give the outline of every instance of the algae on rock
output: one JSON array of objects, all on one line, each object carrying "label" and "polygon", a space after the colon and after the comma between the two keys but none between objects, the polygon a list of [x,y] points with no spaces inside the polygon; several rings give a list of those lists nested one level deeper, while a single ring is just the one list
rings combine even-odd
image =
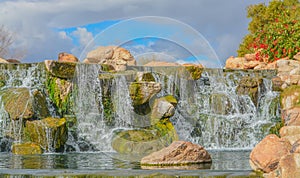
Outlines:
[{"label": "algae on rock", "polygon": [[28,142],[24,143],[16,143],[12,145],[12,153],[18,155],[29,155],[38,154],[42,154],[43,152],[40,146],[34,143]]}]

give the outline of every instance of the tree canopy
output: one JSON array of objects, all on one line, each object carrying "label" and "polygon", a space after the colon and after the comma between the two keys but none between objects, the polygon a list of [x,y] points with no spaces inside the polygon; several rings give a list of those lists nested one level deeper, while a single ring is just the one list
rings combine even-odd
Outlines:
[{"label": "tree canopy", "polygon": [[248,26],[249,34],[245,36],[238,50],[238,55],[243,56],[248,53],[256,53],[256,60],[270,62],[286,57],[292,58],[296,53],[300,52],[300,0],[271,0],[268,5],[262,4],[250,5],[247,9],[248,14],[247,17],[252,19]]}]

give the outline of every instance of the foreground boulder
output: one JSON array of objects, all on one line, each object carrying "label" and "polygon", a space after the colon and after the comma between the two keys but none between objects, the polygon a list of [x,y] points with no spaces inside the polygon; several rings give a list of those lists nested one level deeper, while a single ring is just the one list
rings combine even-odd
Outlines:
[{"label": "foreground boulder", "polygon": [[281,139],[275,135],[273,134],[267,136],[258,144],[255,147],[252,151],[250,155],[250,165],[253,170],[258,171],[262,171],[268,173],[274,170],[278,167],[279,159],[280,161],[281,157],[286,155],[290,152],[291,148],[291,144],[285,139]]},{"label": "foreground boulder", "polygon": [[148,166],[154,165],[152,166],[161,165],[165,166],[180,165],[194,164],[203,163],[210,163],[212,160],[210,154],[201,146],[190,142],[180,141],[176,141],[167,147],[161,150],[153,153],[141,159],[141,165],[150,165]]},{"label": "foreground boulder", "polygon": [[22,155],[27,155],[38,154],[42,154],[42,150],[40,146],[34,143],[28,142],[27,143],[23,143],[13,144],[12,147],[12,152],[13,154]]},{"label": "foreground boulder", "polygon": [[64,145],[67,140],[67,134],[66,119],[64,118],[60,119],[54,118],[44,118],[46,119],[31,121],[27,121],[25,131],[31,141],[37,144],[43,149],[47,151],[55,151],[55,150],[60,148]]}]

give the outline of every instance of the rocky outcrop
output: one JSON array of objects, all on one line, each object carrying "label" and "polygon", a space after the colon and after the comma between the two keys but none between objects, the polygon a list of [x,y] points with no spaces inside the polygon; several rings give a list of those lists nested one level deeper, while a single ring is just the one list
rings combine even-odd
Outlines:
[{"label": "rocky outcrop", "polygon": [[72,54],[67,53],[65,52],[61,52],[63,53],[59,53],[58,58],[58,62],[79,62],[78,58]]},{"label": "rocky outcrop", "polygon": [[262,171],[268,173],[277,169],[279,161],[281,158],[289,153],[291,149],[291,146],[289,142],[285,139],[281,139],[275,135],[273,134],[267,136],[258,144],[255,147],[251,152],[250,157],[250,165],[253,170],[258,171]]},{"label": "rocky outcrop", "polygon": [[161,85],[160,83],[152,82],[132,82],[129,87],[130,95],[131,98],[133,102],[133,105],[141,105],[147,103],[145,102],[149,102],[150,99],[161,90]]},{"label": "rocky outcrop", "polygon": [[28,121],[26,122],[25,131],[28,136],[29,136],[31,142],[38,144],[41,148],[47,151],[55,151],[56,149],[60,149],[65,143],[67,140],[67,134],[66,119],[62,118],[61,119],[55,118],[44,118],[46,119],[32,121]]},{"label": "rocky outcrop", "polygon": [[280,99],[281,108],[284,110],[292,108],[298,104],[299,102],[300,104],[300,86],[294,85],[283,90],[280,95],[281,101]]},{"label": "rocky outcrop", "polygon": [[1,99],[3,103],[4,107],[4,108],[9,115],[10,119],[14,120],[23,119],[30,119],[34,117],[38,117],[41,118],[49,116],[49,111],[47,107],[47,103],[45,97],[40,91],[36,90],[32,92],[27,88],[7,88],[9,89],[2,90],[0,93]]},{"label": "rocky outcrop", "polygon": [[28,142],[26,143],[16,143],[12,145],[12,153],[18,155],[29,155],[38,154],[42,154],[43,152],[40,146],[34,143]]},{"label": "rocky outcrop", "polygon": [[122,71],[126,70],[126,66],[136,65],[136,62],[134,58],[129,51],[123,48],[115,46],[101,46],[96,49],[88,53],[86,59],[82,62],[87,63],[95,63],[108,65],[112,67],[115,71]]},{"label": "rocky outcrop", "polygon": [[212,160],[210,154],[201,146],[190,142],[180,141],[176,141],[167,147],[161,150],[153,153],[141,159],[141,165],[155,166],[156,165],[166,166],[179,165],[195,164],[202,163],[210,163]]}]

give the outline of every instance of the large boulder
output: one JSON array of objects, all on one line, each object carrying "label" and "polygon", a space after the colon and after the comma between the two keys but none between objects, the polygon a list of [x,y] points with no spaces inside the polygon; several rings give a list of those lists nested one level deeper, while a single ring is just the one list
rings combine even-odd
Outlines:
[{"label": "large boulder", "polygon": [[178,136],[175,129],[173,125],[168,119],[161,120],[153,126],[146,129],[142,129],[128,130],[117,132],[112,141],[112,148],[118,152],[124,154],[140,154],[145,155],[159,150],[169,145],[174,141],[178,140]]},{"label": "large boulder", "polygon": [[276,169],[278,165],[279,161],[281,157],[286,155],[290,152],[291,146],[291,144],[285,139],[281,139],[272,133],[271,135],[266,136],[261,142],[257,144],[250,154],[250,165],[253,170],[258,171],[262,171],[268,173]]},{"label": "large boulder", "polygon": [[42,118],[46,117],[50,115],[48,110],[46,98],[41,92],[37,90],[31,91],[27,88],[10,88],[0,91],[1,100],[4,106],[5,111],[9,114],[10,119],[14,120],[23,119],[30,119],[34,117]]},{"label": "large boulder", "polygon": [[176,141],[167,147],[161,150],[153,153],[141,159],[141,165],[146,165],[150,166],[153,165],[153,166],[158,165],[166,166],[171,165],[169,166],[180,165],[196,164],[201,163],[210,163],[212,160],[210,154],[201,146],[190,142],[180,141]]},{"label": "large boulder", "polygon": [[244,63],[248,62],[247,61],[246,59],[241,57],[242,58],[236,58],[232,56],[230,57],[226,60],[225,68],[228,69],[243,69],[244,67]]},{"label": "large boulder", "polygon": [[28,136],[30,141],[37,144],[43,149],[51,152],[56,150],[62,148],[67,140],[68,136],[66,124],[66,119],[64,118],[59,119],[57,118],[49,118],[51,117],[40,120],[30,121],[26,122],[25,128],[25,132],[27,136]]},{"label": "large boulder", "polygon": [[58,57],[58,61],[61,62],[79,62],[78,58],[72,54],[67,53],[65,52],[61,52],[63,53],[59,53]]},{"label": "large boulder", "polygon": [[72,79],[74,76],[76,68],[77,63],[56,62],[58,61],[49,60],[45,60],[45,65],[47,70],[52,76],[65,79]]},{"label": "large boulder", "polygon": [[94,63],[103,64],[111,66],[114,70],[118,71],[122,71],[126,70],[126,66],[136,65],[136,62],[134,58],[129,51],[123,48],[115,46],[101,46],[96,49],[91,51],[88,53],[86,58],[83,63]]},{"label": "large boulder", "polygon": [[281,92],[280,97],[281,108],[284,110],[292,108],[298,104],[299,102],[300,104],[300,86],[293,85],[283,90],[283,92]]},{"label": "large boulder", "polygon": [[34,143],[28,142],[26,143],[16,143],[12,145],[12,153],[18,155],[27,155],[38,154],[42,154],[43,152],[40,146]]},{"label": "large boulder", "polygon": [[149,102],[150,99],[161,90],[161,85],[160,83],[152,82],[132,82],[129,87],[130,95],[131,98],[133,102],[133,105],[141,105],[147,103],[145,102]]},{"label": "large boulder", "polygon": [[259,88],[261,88],[263,83],[263,79],[260,77],[252,77],[246,76],[241,79],[236,89],[237,94],[240,95],[249,95],[254,104],[257,105],[259,97]]}]

